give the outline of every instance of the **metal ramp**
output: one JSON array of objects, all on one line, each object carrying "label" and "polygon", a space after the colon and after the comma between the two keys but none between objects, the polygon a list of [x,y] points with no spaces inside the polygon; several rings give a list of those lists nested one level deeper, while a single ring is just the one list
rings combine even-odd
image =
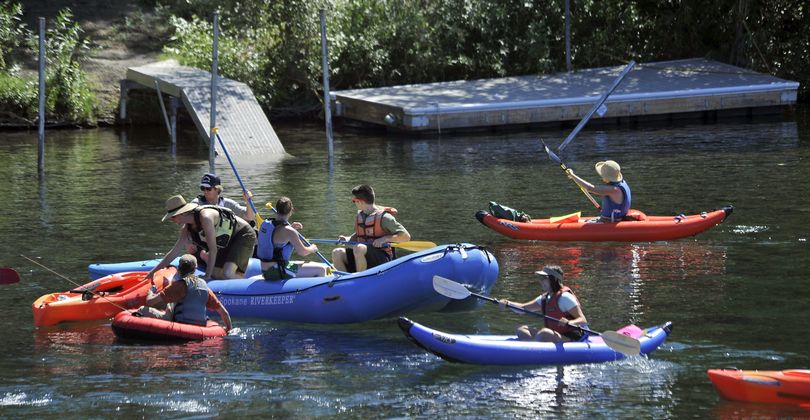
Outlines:
[{"label": "metal ramp", "polygon": [[[217,82],[217,126],[223,138],[228,143],[227,151],[233,155],[284,155],[285,150],[273,128],[247,84],[220,77]],[[175,113],[177,104],[175,98],[180,100],[194,122],[200,136],[207,144],[209,140],[211,73],[206,71],[178,65],[173,59],[137,67],[128,68],[125,81],[122,81],[121,104],[121,117],[126,118],[126,89],[142,89],[155,90],[157,81],[161,92],[169,95],[173,98],[170,112]]]}]

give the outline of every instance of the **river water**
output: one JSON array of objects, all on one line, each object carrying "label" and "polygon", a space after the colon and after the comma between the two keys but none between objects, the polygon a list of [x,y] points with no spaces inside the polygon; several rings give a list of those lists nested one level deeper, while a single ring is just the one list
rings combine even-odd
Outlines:
[{"label": "river water", "polygon": [[[412,346],[391,319],[349,325],[321,326],[236,318],[237,331],[225,339],[179,345],[128,344],[115,341],[108,320],[34,329],[30,305],[41,294],[72,288],[73,284],[23,259],[22,254],[81,284],[87,281],[88,263],[140,260],[161,255],[175,243],[176,226],[160,222],[166,198],[174,194],[197,195],[199,177],[208,170],[207,147],[185,131],[174,153],[160,127],[48,131],[45,174],[37,178],[37,132],[0,133],[0,266],[14,267],[22,274],[20,284],[0,286],[3,339],[0,346],[0,417],[126,417],[295,416],[401,417],[644,418],[810,416],[810,410],[727,402],[719,398],[705,375],[708,368],[775,369],[810,368],[808,293],[810,194],[810,109],[800,108],[785,119],[590,129],[580,133],[562,157],[586,179],[596,180],[592,163],[609,157],[620,162],[634,193],[634,206],[650,214],[695,213],[734,204],[734,213],[726,222],[696,237],[668,242],[620,244],[518,242],[501,236],[478,224],[473,215],[493,200],[542,218],[593,209],[578,189],[547,159],[537,140],[539,135],[556,146],[569,129],[423,137],[350,132],[336,133],[334,163],[330,172],[321,126],[278,125],[277,131],[291,157],[271,162],[235,156],[240,175],[261,204],[284,195],[292,197],[307,238],[331,238],[351,232],[354,208],[349,189],[365,182],[376,188],[379,203],[395,207],[414,239],[441,243],[471,242],[492,248],[502,269],[491,295],[525,302],[539,293],[531,273],[545,264],[560,264],[567,273],[566,283],[577,291],[593,329],[611,330],[632,322],[643,327],[674,321],[671,338],[652,356],[605,364],[557,367],[493,367],[452,364]],[[448,332],[508,333],[527,319],[487,304],[471,312],[414,314],[411,319]],[[216,165],[228,195],[238,199],[239,184],[224,159]]]}]

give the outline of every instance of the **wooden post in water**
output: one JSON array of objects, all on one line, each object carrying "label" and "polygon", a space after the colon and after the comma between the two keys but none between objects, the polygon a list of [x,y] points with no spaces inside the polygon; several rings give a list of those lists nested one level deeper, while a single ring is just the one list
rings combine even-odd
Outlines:
[{"label": "wooden post in water", "polygon": [[323,97],[325,125],[328,148],[328,158],[331,166],[333,155],[332,119],[331,118],[331,103],[329,83],[329,73],[327,49],[326,24],[325,10],[322,7],[319,12],[320,18],[322,53],[323,81],[324,99]]},{"label": "wooden post in water", "polygon": [[45,18],[40,16],[39,21],[39,84],[38,89],[39,101],[38,142],[38,174],[41,179],[44,175],[44,154],[45,146],[44,142],[45,134],[44,130],[45,126],[45,37]]},{"label": "wooden post in water", "polygon": [[215,138],[216,134],[214,130],[216,127],[216,111],[217,89],[218,48],[218,38],[219,34],[218,21],[218,12],[214,12],[213,19],[213,39],[211,92],[210,121],[209,144],[209,172],[215,173],[216,140]]}]

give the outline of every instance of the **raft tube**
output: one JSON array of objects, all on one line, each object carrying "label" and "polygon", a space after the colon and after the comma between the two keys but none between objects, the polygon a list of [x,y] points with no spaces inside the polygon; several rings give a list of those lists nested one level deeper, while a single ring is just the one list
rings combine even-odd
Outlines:
[{"label": "raft tube", "polygon": [[728,400],[763,403],[788,404],[810,406],[810,370],[793,370],[771,371],[741,370],[709,369],[706,373],[720,395]]},{"label": "raft tube", "polygon": [[[151,282],[145,279],[147,272],[143,271],[112,274],[93,281],[82,286],[65,292],[52,293],[44,295],[34,301],[32,305],[35,326],[39,327],[54,325],[62,322],[99,320],[110,318],[125,309],[133,309],[144,305],[148,290],[151,286]],[[171,266],[156,272],[153,278],[155,286],[160,290],[167,286],[176,273],[176,268]]]},{"label": "raft tube", "polygon": [[733,211],[733,206],[727,206],[718,210],[692,215],[664,216],[649,216],[637,210],[630,210],[636,220],[625,220],[614,223],[593,223],[598,217],[585,217],[551,223],[549,219],[534,219],[529,222],[520,222],[496,217],[484,210],[478,211],[475,216],[484,226],[513,239],[553,241],[632,242],[672,240],[696,235],[711,228],[725,220]]},{"label": "raft tube", "polygon": [[[149,271],[159,263],[162,259],[147,260],[117,263],[96,263],[88,265],[88,271],[91,279],[96,279],[113,274],[122,272],[141,271]],[[246,277],[250,277],[256,275],[261,274],[260,260],[251,257],[247,268]],[[171,261],[170,265],[178,266],[179,262],[179,257]],[[199,276],[204,276],[205,272],[199,269],[195,272]]]},{"label": "raft tube", "polygon": [[398,316],[411,312],[468,310],[479,306],[478,299],[472,297],[462,300],[452,300],[436,292],[432,283],[435,274],[467,285],[477,293],[488,294],[498,275],[498,264],[494,256],[482,247],[470,244],[440,245],[439,246],[404,256],[362,272],[344,275],[296,278],[280,281],[268,281],[258,278],[210,281],[208,285],[233,317],[246,317],[312,323],[351,323]]},{"label": "raft tube", "polygon": [[[409,339],[418,346],[450,362],[466,363],[484,365],[559,365],[608,362],[623,359],[624,355],[613,350],[605,344],[601,337],[591,336],[583,342],[551,343],[547,342],[521,341],[514,335],[473,335],[451,334],[432,329],[403,317],[398,322],[400,328]],[[668,322],[663,325],[642,329],[634,325],[629,325],[616,331],[640,340],[640,353],[646,355],[657,349],[665,340],[671,331],[672,323]]]},{"label": "raft tube", "polygon": [[122,339],[170,342],[183,341],[201,341],[207,339],[226,336],[226,330],[215,321],[208,320],[206,326],[202,326],[133,315],[133,311],[120,311],[114,318],[112,322],[112,329],[116,336]]}]

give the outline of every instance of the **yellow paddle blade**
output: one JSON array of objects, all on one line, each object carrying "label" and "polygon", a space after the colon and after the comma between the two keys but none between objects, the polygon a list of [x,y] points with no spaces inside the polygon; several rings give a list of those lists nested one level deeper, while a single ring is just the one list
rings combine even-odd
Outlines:
[{"label": "yellow paddle blade", "polygon": [[257,213],[255,213],[256,226],[260,228],[263,222],[263,218]]},{"label": "yellow paddle blade", "polygon": [[549,219],[549,223],[566,223],[577,222],[581,216],[581,211],[561,216],[553,217]]},{"label": "yellow paddle blade", "polygon": [[391,247],[400,248],[412,251],[421,251],[427,249],[433,248],[437,246],[435,243],[427,241],[406,241],[408,242],[391,243],[389,244]]}]

